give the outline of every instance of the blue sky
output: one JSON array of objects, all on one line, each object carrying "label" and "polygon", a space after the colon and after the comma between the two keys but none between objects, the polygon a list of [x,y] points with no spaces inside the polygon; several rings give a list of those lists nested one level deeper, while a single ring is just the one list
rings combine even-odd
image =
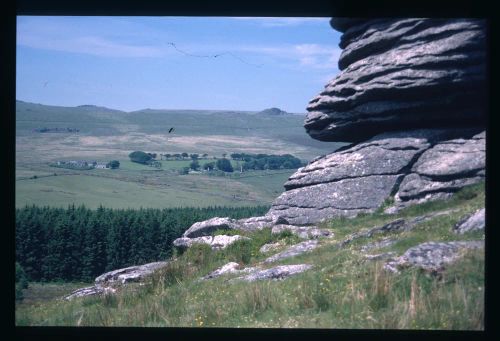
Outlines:
[{"label": "blue sky", "polygon": [[65,17],[19,16],[17,22],[16,98],[21,100],[38,103],[67,106],[91,104],[128,111],[148,108],[165,109],[261,110],[273,106],[291,112],[304,112],[309,100],[320,92],[326,83],[338,73],[337,61],[341,51],[338,47],[340,35],[329,26],[328,18],[240,18],[218,17]]}]

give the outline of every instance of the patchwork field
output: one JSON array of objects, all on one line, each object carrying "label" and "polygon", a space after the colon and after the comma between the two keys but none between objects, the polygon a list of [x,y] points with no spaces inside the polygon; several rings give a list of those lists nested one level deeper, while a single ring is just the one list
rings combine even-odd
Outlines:
[{"label": "patchwork field", "polygon": [[[161,169],[131,162],[128,156],[132,151],[139,150],[158,154],[195,153],[209,156],[199,160],[200,165],[236,153],[290,154],[305,161],[334,150],[343,145],[338,143],[322,143],[308,138],[302,126],[304,115],[269,116],[246,112],[148,110],[129,113],[91,106],[69,108],[41,105],[17,101],[16,117],[16,207],[31,205],[65,206],[72,204],[94,208],[100,205],[116,208],[151,207],[156,208],[194,206],[203,207],[217,205],[233,206],[268,205],[283,191],[283,184],[295,170],[291,169],[269,170],[227,173],[225,177],[199,174],[180,175],[179,171],[184,167],[189,167],[191,160],[166,161],[158,159],[162,164]],[[121,168],[114,170],[82,170],[51,167],[52,162],[78,160],[105,162],[118,159]],[[79,129],[78,133],[41,133],[34,131],[41,128],[72,128]],[[238,161],[231,160],[234,169],[241,169]]]}]

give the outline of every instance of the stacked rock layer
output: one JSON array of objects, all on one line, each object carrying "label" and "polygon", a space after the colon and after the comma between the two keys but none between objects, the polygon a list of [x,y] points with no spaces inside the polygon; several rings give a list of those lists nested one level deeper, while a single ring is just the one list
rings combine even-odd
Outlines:
[{"label": "stacked rock layer", "polygon": [[362,212],[373,212],[391,197],[395,203],[387,212],[394,212],[409,204],[447,197],[464,186],[481,181],[485,176],[485,105],[487,101],[486,72],[485,21],[469,19],[355,19],[333,18],[330,25],[343,33],[340,44],[343,51],[339,60],[340,74],[331,81],[319,95],[310,101],[304,126],[311,137],[319,140],[353,142],[353,144],[331,154],[317,158],[291,176],[285,184],[286,191],[275,200],[268,214],[285,220],[294,225],[307,225],[338,216],[354,216]]},{"label": "stacked rock layer", "polygon": [[461,19],[381,19],[373,20],[332,18],[331,23],[334,28],[343,31],[340,46],[343,50],[339,60],[340,74],[331,81],[319,95],[310,101],[305,127],[310,136],[318,140],[359,142],[380,133],[395,130],[436,127],[484,126],[484,105],[486,101],[486,43],[485,22],[481,20]]}]

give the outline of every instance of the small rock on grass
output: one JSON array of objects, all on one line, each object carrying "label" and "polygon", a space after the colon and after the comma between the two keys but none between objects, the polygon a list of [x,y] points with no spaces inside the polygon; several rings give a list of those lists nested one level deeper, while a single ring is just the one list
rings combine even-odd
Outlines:
[{"label": "small rock on grass", "polygon": [[454,232],[459,234],[463,234],[466,232],[481,230],[484,230],[485,226],[485,209],[483,208],[478,210],[473,213],[462,218],[454,227]]},{"label": "small rock on grass", "polygon": [[289,247],[289,248],[264,260],[264,263],[270,263],[287,258],[293,257],[298,255],[312,250],[319,246],[318,240],[308,240]]},{"label": "small rock on grass", "polygon": [[413,266],[421,268],[428,271],[435,272],[442,270],[445,265],[454,261],[460,257],[460,251],[465,249],[484,248],[484,241],[465,241],[461,242],[428,242],[409,248],[402,256],[388,260],[384,265],[384,269],[397,274],[401,269]]},{"label": "small rock on grass", "polygon": [[232,282],[240,280],[250,282],[258,280],[263,280],[270,279],[279,280],[284,279],[289,277],[303,272],[312,268],[312,265],[308,264],[298,264],[294,265],[284,265],[258,271],[255,271],[245,276],[235,278],[230,281]]}]

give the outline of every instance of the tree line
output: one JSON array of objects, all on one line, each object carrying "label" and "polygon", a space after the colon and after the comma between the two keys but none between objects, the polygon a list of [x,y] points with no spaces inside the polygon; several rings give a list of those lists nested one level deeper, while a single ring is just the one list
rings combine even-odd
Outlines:
[{"label": "tree line", "polygon": [[249,170],[251,169],[256,170],[273,169],[271,170],[282,169],[295,169],[305,165],[301,160],[297,158],[290,154],[279,155],[259,154],[234,153],[229,156],[234,160],[244,161],[242,165],[242,170]]},{"label": "tree line", "polygon": [[231,217],[237,219],[265,214],[270,207],[264,206],[233,208],[227,207],[153,209],[113,209],[100,207],[94,211],[83,206],[76,207],[72,205],[65,208],[30,206],[16,209],[16,260],[25,272],[30,281],[91,281],[100,274],[116,269],[170,258],[173,251],[172,242],[194,223],[214,217]]}]

